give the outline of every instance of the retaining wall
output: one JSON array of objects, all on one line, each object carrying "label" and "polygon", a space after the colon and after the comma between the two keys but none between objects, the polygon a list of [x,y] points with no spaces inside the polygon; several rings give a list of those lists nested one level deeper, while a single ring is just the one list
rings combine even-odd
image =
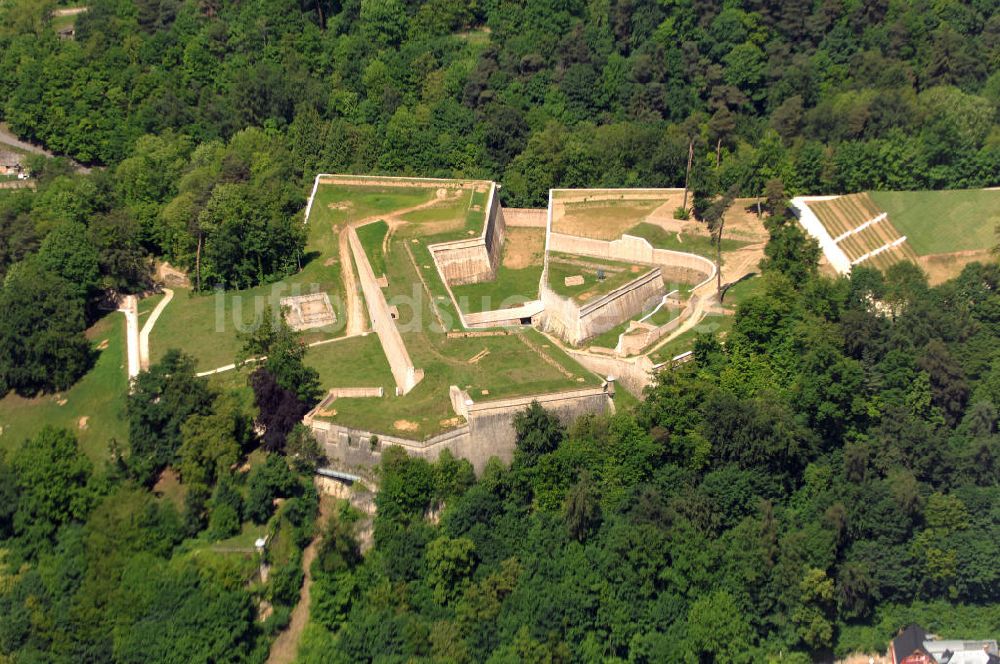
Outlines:
[{"label": "retaining wall", "polygon": [[540,319],[543,329],[564,338],[568,343],[577,344],[612,328],[654,306],[661,300],[665,292],[661,269],[656,267],[637,278],[596,299],[581,305],[552,291],[546,282],[541,285],[542,300],[545,310]]},{"label": "retaining wall", "polygon": [[547,220],[547,209],[513,208],[508,207],[504,209],[504,218],[506,226],[511,227],[545,228]]},{"label": "retaining wall", "polygon": [[614,378],[615,382],[638,398],[642,398],[645,388],[653,382],[654,363],[646,356],[641,356],[633,358],[624,358],[611,355],[600,355],[580,350],[566,349],[567,353],[575,360],[589,370],[608,378]]},{"label": "retaining wall", "polygon": [[459,285],[494,280],[501,257],[505,227],[504,214],[499,201],[496,184],[492,182],[487,199],[484,228],[478,237],[439,243],[428,246],[441,274],[447,285]]},{"label": "retaining wall", "polygon": [[465,394],[456,388],[451,392],[452,401],[461,400],[460,410],[467,412],[468,424],[458,428],[421,441],[394,435],[387,435],[323,421],[311,421],[309,424],[331,462],[351,466],[371,466],[379,463],[382,451],[387,445],[399,445],[411,455],[435,460],[445,448],[450,450],[455,456],[469,460],[479,474],[492,456],[507,464],[512,460],[515,447],[514,416],[535,400],[566,424],[586,413],[603,413],[613,409],[613,391],[605,386],[467,404]]},{"label": "retaining wall", "polygon": [[375,276],[354,227],[348,227],[346,230],[358,273],[359,279],[374,330],[377,334],[390,366],[397,388],[397,393],[406,394],[423,378],[423,370],[414,367],[401,336],[390,314],[390,310],[383,292],[379,287]]},{"label": "retaining wall", "polygon": [[692,274],[702,284],[715,276],[716,267],[713,261],[695,254],[655,248],[644,238],[623,234],[619,240],[606,241],[550,232],[547,243],[547,250],[551,251],[588,256],[623,262],[634,262],[658,265],[664,270],[664,278],[691,281]]},{"label": "retaining wall", "polygon": [[817,240],[826,257],[829,262],[839,274],[848,274],[851,270],[851,261],[843,250],[837,244],[826,228],[809,206],[808,203],[835,199],[838,196],[812,196],[810,197],[796,197],[790,200],[792,209],[798,218],[799,222],[806,232]]},{"label": "retaining wall", "polygon": [[517,307],[483,312],[463,314],[461,316],[464,327],[471,329],[480,328],[512,326],[517,326],[521,324],[521,320],[527,318],[532,319],[542,313],[544,306],[542,300],[533,300]]}]

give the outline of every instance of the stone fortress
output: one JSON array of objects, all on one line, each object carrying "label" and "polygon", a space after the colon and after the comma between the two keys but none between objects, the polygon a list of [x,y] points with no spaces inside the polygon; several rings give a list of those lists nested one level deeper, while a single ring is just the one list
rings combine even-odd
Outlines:
[{"label": "stone fortress", "polygon": [[[613,412],[616,383],[639,397],[658,365],[642,354],[695,324],[704,307],[694,305],[714,296],[715,263],[701,255],[657,247],[656,237],[666,234],[659,219],[671,219],[680,202],[681,190],[655,189],[551,190],[547,210],[505,210],[500,203],[498,185],[492,182],[405,178],[318,175],[305,213],[308,224],[318,189],[326,185],[360,182],[390,190],[395,187],[435,189],[444,202],[456,191],[474,191],[466,219],[479,220],[462,233],[430,238],[426,247],[433,263],[417,275],[432,300],[435,285],[441,287],[459,320],[439,337],[443,342],[515,335],[551,368],[565,376],[562,389],[497,396],[459,385],[437,388],[453,413],[445,430],[423,437],[354,424],[336,413],[342,399],[379,399],[404,398],[424,392],[425,369],[415,366],[396,313],[385,296],[395,277],[376,276],[357,230],[374,219],[367,218],[344,229],[370,329],[376,333],[395,382],[395,397],[369,385],[331,389],[326,399],[304,419],[324,447],[332,466],[354,468],[378,464],[384,445],[399,445],[411,454],[434,459],[446,448],[481,471],[491,456],[510,462],[514,449],[513,417],[535,400],[566,422],[585,413]],[[518,237],[543,238],[538,286],[505,307],[509,273],[507,261],[517,250]],[[492,288],[501,302],[500,308],[469,309],[455,293],[465,287]],[[624,325],[615,349],[587,349],[588,340]],[[420,238],[398,239],[390,233],[383,242],[384,252],[400,245],[412,261]],[[652,314],[672,307],[677,314],[658,324],[648,322]],[[654,235],[653,240],[628,233],[633,227]],[[541,345],[520,331],[541,331]],[[487,345],[470,363],[491,352]]]}]

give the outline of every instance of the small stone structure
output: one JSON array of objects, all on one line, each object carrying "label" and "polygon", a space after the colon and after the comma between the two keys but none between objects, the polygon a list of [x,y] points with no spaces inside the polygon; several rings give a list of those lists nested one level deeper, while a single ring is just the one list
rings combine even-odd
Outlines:
[{"label": "small stone structure", "polygon": [[326,292],[320,292],[306,295],[285,297],[280,299],[280,305],[287,323],[291,327],[296,330],[306,330],[333,324],[337,321],[337,317]]},{"label": "small stone structure", "polygon": [[468,238],[434,244],[428,246],[444,282],[448,285],[461,285],[493,280],[500,262],[505,232],[504,214],[500,203],[496,183],[490,183],[483,229],[478,237]]},{"label": "small stone structure", "polygon": [[564,278],[564,285],[568,287],[579,286],[584,285],[584,277],[581,275],[572,275]]}]

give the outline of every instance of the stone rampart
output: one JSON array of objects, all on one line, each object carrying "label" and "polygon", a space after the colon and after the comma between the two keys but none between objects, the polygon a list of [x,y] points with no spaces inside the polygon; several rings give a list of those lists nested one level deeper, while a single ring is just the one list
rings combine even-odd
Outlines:
[{"label": "stone rampart", "polygon": [[492,183],[488,194],[484,225],[479,236],[434,244],[428,247],[437,265],[438,270],[447,285],[459,285],[494,280],[501,257],[505,228],[504,214],[499,199],[495,183]]},{"label": "stone rampart", "polygon": [[652,307],[662,299],[665,291],[661,269],[656,267],[637,278],[596,299],[581,305],[552,291],[545,282],[541,285],[542,299],[545,310],[541,318],[543,329],[558,335],[574,345],[608,330]]},{"label": "stone rampart", "polygon": [[642,398],[644,389],[652,383],[654,366],[653,362],[646,356],[630,358],[617,357],[613,355],[596,354],[592,352],[579,350],[567,349],[567,353],[575,360],[589,370],[608,378],[612,378],[623,388],[638,398]]},{"label": "stone rampart", "polygon": [[512,460],[515,447],[514,416],[535,400],[566,424],[586,413],[603,413],[613,409],[612,392],[605,386],[474,403],[468,403],[467,395],[456,387],[451,393],[453,404],[458,400],[462,401],[460,408],[466,410],[468,424],[424,440],[416,440],[394,435],[388,435],[314,419],[309,424],[331,462],[351,466],[371,466],[380,462],[382,450],[389,445],[400,446],[411,455],[435,460],[444,449],[450,450],[455,456],[469,460],[478,473],[482,471],[491,457],[496,457],[507,464]]},{"label": "stone rampart", "polygon": [[354,227],[348,227],[346,230],[358,273],[359,279],[373,328],[377,334],[390,366],[396,385],[397,393],[406,394],[423,378],[423,370],[415,368],[396,325],[391,316],[389,306],[374,274]]},{"label": "stone rampart", "polygon": [[463,326],[470,329],[489,327],[499,327],[520,325],[523,319],[531,319],[543,312],[544,306],[541,300],[533,300],[516,307],[482,312],[462,314]]},{"label": "stone rampart", "polygon": [[539,209],[527,208],[510,208],[508,207],[503,210],[505,223],[507,227],[519,227],[536,228],[545,229],[547,220],[547,210],[543,208]]}]

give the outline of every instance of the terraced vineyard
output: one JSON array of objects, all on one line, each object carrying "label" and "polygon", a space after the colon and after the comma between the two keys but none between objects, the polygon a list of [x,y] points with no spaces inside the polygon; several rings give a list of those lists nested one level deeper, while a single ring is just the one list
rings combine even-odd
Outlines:
[{"label": "terraced vineyard", "polygon": [[893,225],[887,214],[880,209],[866,192],[842,196],[828,200],[811,202],[810,207],[841,249],[853,264],[861,264],[883,270],[896,263],[904,260],[917,261],[917,255],[907,240]]}]

